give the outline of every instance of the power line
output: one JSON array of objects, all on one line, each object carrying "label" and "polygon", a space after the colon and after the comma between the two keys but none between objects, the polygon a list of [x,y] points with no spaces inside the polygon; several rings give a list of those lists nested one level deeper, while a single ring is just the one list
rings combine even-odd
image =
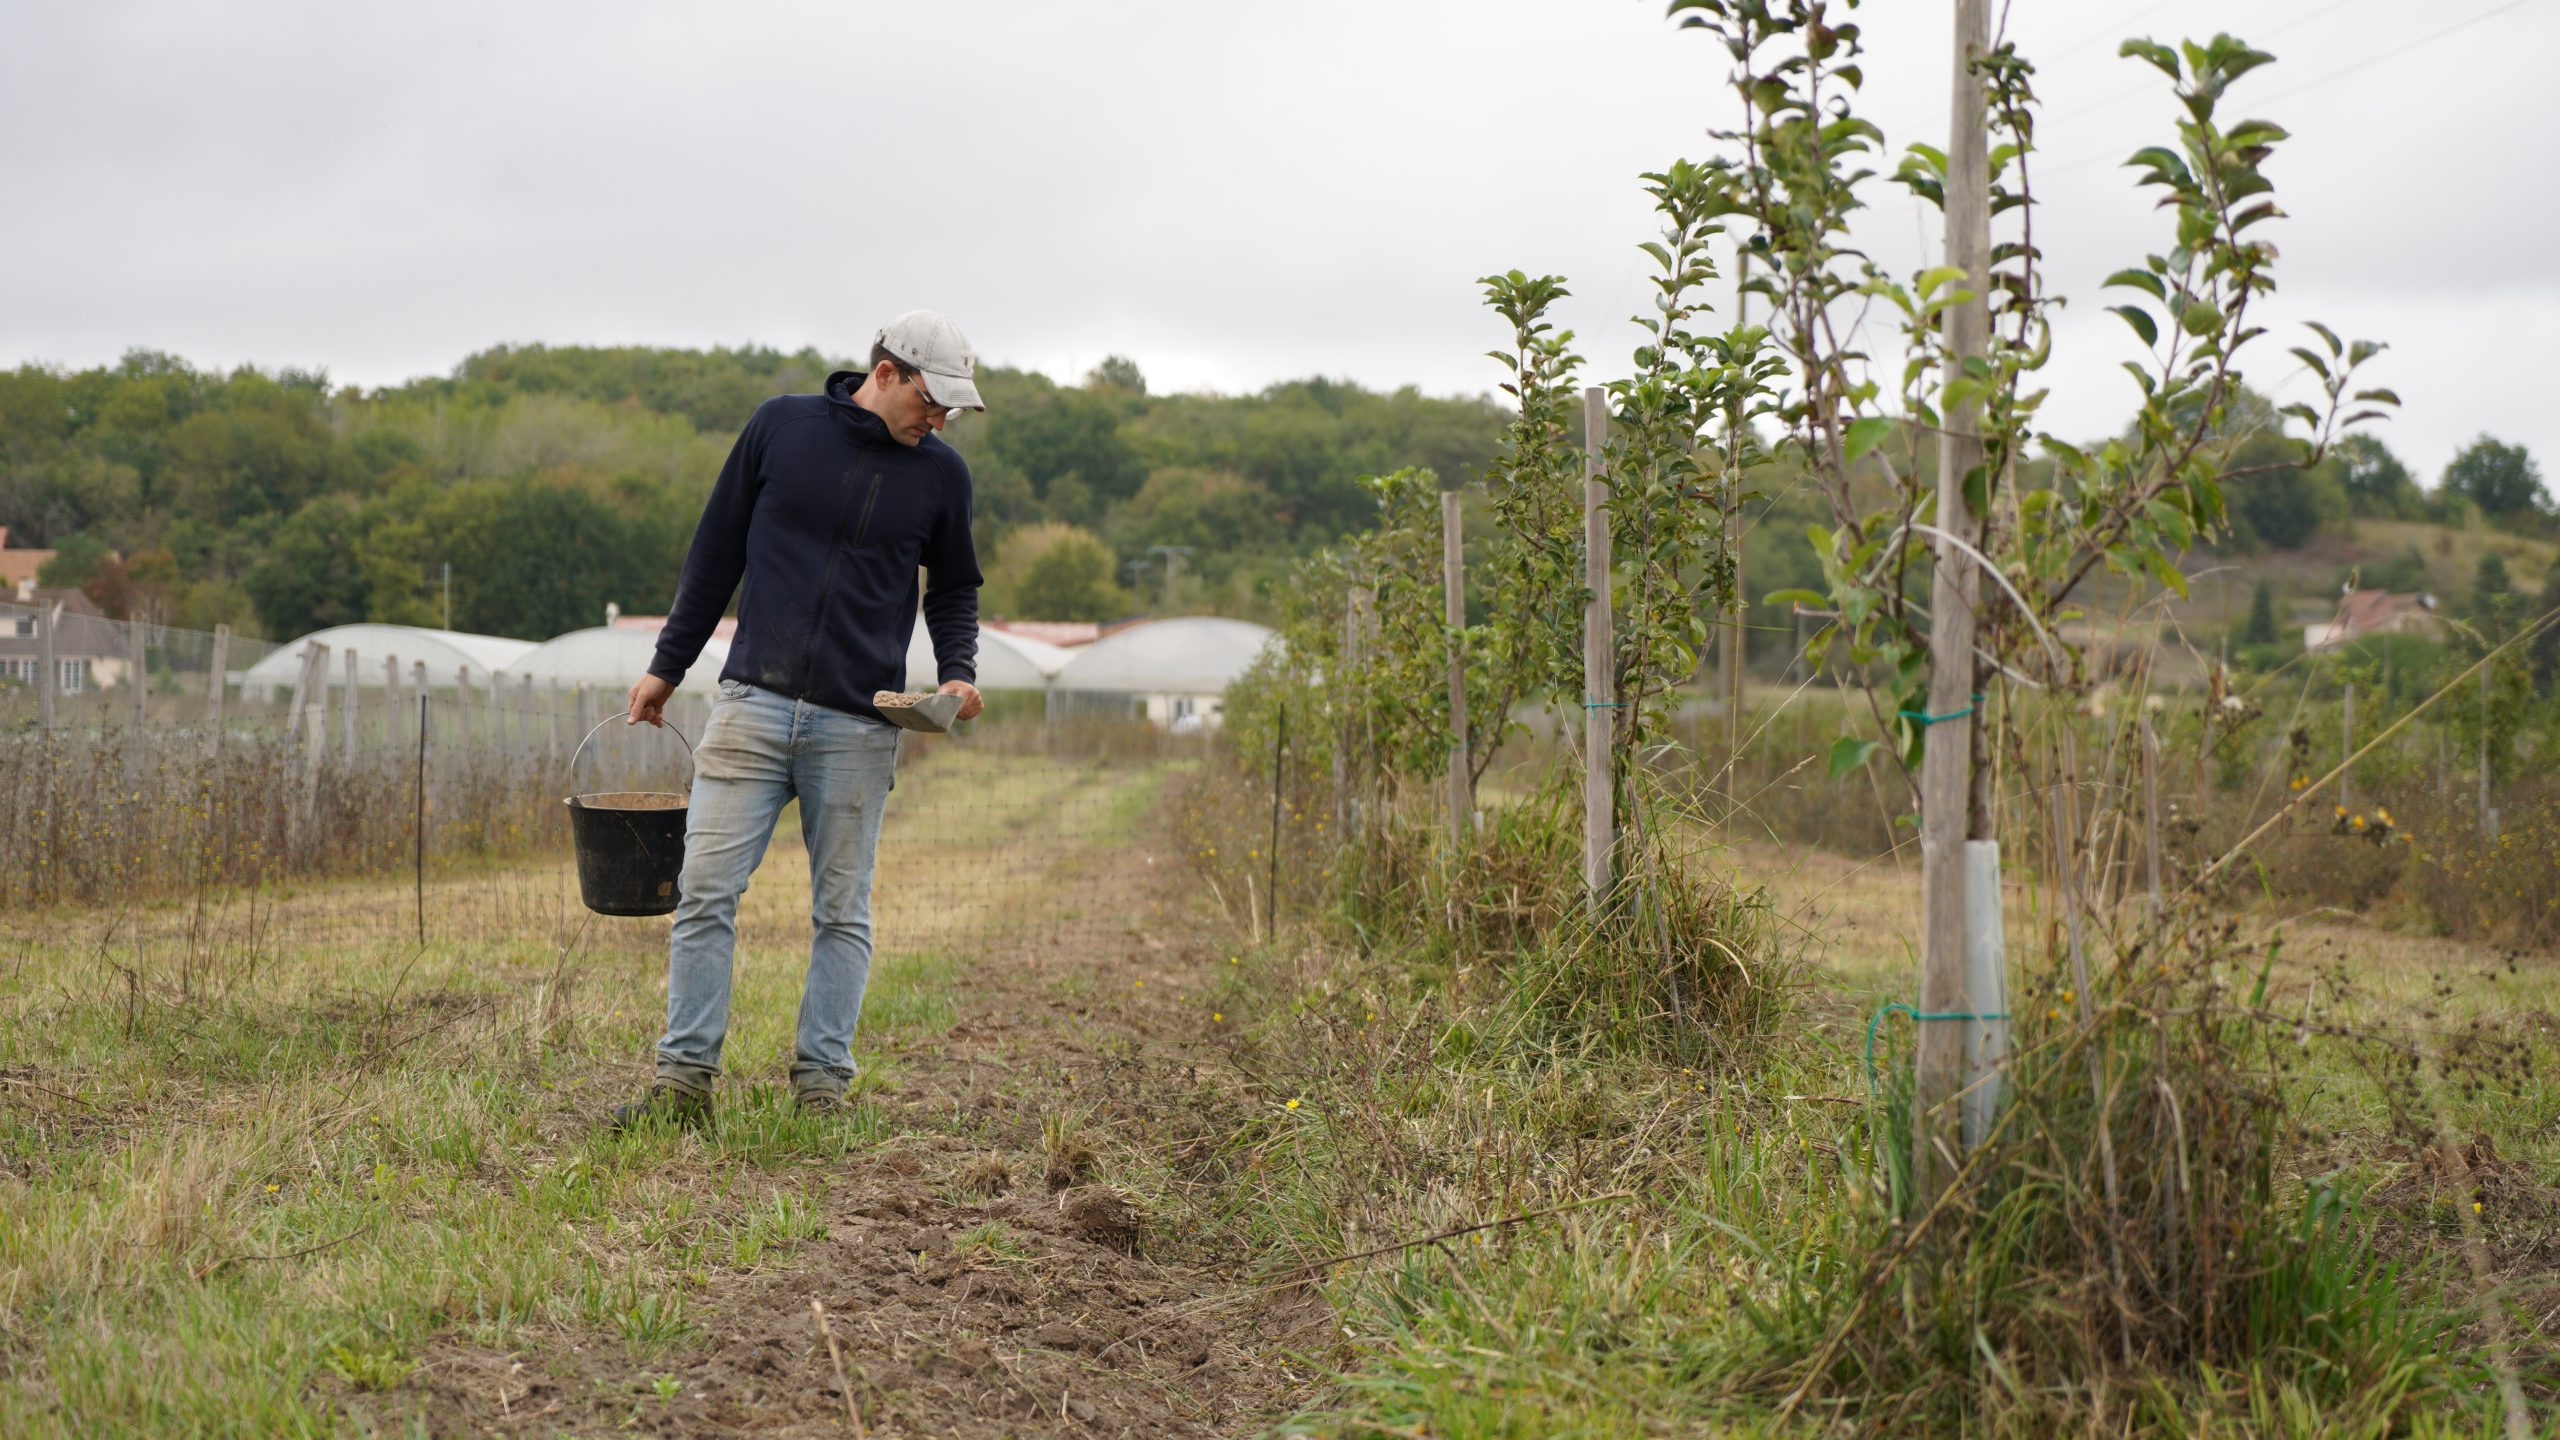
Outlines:
[{"label": "power line", "polygon": [[[2508,0],[2498,6],[2287,89],[2251,102],[2259,106],[2270,105],[2401,56],[2495,17],[2534,2],[2530,0]],[[2112,152],[2091,154],[2063,164],[2043,168],[2039,173],[2045,180],[2106,161]],[[2335,9],[2353,0],[2339,0],[2325,9]],[[2293,25],[2314,18],[2325,10],[2304,16]]]},{"label": "power line", "polygon": [[2101,27],[2082,39],[2056,52],[2048,60],[2041,62],[2043,66],[2057,65],[2063,60],[2105,40],[2125,26],[2132,24],[2168,7],[2175,0],[2158,0]]},{"label": "power line", "polygon": [[2371,57],[2263,99],[2257,103],[2266,104],[2287,98],[2394,58],[2529,3],[2534,0],[2508,0],[2508,2]]}]

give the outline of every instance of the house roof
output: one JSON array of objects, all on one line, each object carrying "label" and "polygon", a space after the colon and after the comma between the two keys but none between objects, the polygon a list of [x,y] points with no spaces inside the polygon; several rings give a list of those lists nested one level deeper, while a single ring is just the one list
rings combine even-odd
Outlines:
[{"label": "house roof", "polygon": [[[978,634],[975,684],[979,690],[1044,690],[1073,653],[1035,639],[981,625]],[[920,617],[912,630],[907,656],[908,686],[913,690],[931,691],[938,685],[939,666],[928,628]]]},{"label": "house roof", "polygon": [[981,620],[982,631],[992,631],[1040,641],[1052,647],[1069,648],[1091,643],[1101,637],[1102,626],[1096,621]]},{"label": "house roof", "polygon": [[0,526],[0,583],[13,595],[21,581],[33,581],[42,566],[54,558],[58,552],[51,549],[11,549],[7,547],[8,526]]},{"label": "house roof", "polygon": [[2433,596],[2374,590],[2354,590],[2342,596],[2337,626],[2348,633],[2372,630],[2398,616],[2411,613],[2430,613],[2434,610]]},{"label": "house roof", "polygon": [[0,626],[0,657],[25,658],[41,656],[41,635],[18,636],[16,620],[37,618],[58,604],[63,615],[54,641],[57,659],[108,658],[126,655],[130,642],[124,626],[103,616],[89,596],[75,588],[39,588],[34,593],[35,604],[0,603],[0,616],[11,622]]},{"label": "house roof", "polygon": [[[663,629],[669,617],[665,615],[648,615],[620,614],[611,619],[609,628],[654,632]],[[737,623],[735,616],[724,616],[714,624],[713,638],[725,642],[733,641]]]}]

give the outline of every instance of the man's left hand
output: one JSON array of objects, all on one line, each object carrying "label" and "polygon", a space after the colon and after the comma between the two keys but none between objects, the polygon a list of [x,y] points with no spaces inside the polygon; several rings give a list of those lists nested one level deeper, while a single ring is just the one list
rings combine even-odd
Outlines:
[{"label": "man's left hand", "polygon": [[976,687],[970,682],[956,679],[942,683],[938,693],[962,696],[964,701],[955,718],[963,721],[975,718],[983,708],[983,699]]}]

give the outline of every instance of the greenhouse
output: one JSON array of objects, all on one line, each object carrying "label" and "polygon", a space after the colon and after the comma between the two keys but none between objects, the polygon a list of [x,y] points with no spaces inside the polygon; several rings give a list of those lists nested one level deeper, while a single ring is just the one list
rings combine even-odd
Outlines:
[{"label": "greenhouse", "polygon": [[1051,680],[1065,714],[1126,713],[1133,708],[1151,722],[1180,730],[1218,723],[1227,685],[1247,670],[1275,636],[1269,628],[1249,622],[1216,617],[1184,617],[1150,622],[1111,633],[1073,655]]},{"label": "greenhouse", "polygon": [[345,653],[356,655],[356,684],[376,688],[386,683],[385,660],[397,659],[403,685],[414,684],[415,664],[424,661],[430,686],[448,685],[463,677],[476,686],[487,686],[493,672],[506,670],[536,647],[533,642],[479,634],[379,623],[359,623],[326,628],[288,641],[238,675],[240,685],[280,691],[292,688],[300,675],[305,647],[315,643],[328,646],[331,684],[343,683]]},{"label": "greenhouse", "polygon": [[[976,686],[982,691],[1022,690],[1043,691],[1050,687],[1053,677],[1077,652],[1033,639],[981,628],[978,637]],[[938,687],[939,668],[927,628],[920,617],[911,636],[906,665],[909,689],[930,691]]]},{"label": "greenhouse", "polygon": [[[557,685],[564,689],[601,688],[623,692],[648,670],[656,656],[658,631],[624,626],[601,626],[570,632],[542,643],[504,667],[507,678],[529,677],[536,686]],[[707,694],[715,691],[729,652],[729,642],[715,636],[708,641],[678,688],[680,693]]]}]

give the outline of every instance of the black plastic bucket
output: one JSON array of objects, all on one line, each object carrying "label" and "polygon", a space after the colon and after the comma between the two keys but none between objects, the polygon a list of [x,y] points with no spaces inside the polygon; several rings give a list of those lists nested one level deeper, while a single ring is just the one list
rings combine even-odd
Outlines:
[{"label": "black plastic bucket", "polygon": [[[671,913],[677,907],[690,793],[619,791],[567,796],[583,902],[592,911],[609,916],[653,916]],[[573,784],[577,759],[597,731],[623,717],[613,715],[588,732],[571,759]],[[689,752],[692,743],[676,731]]]}]

